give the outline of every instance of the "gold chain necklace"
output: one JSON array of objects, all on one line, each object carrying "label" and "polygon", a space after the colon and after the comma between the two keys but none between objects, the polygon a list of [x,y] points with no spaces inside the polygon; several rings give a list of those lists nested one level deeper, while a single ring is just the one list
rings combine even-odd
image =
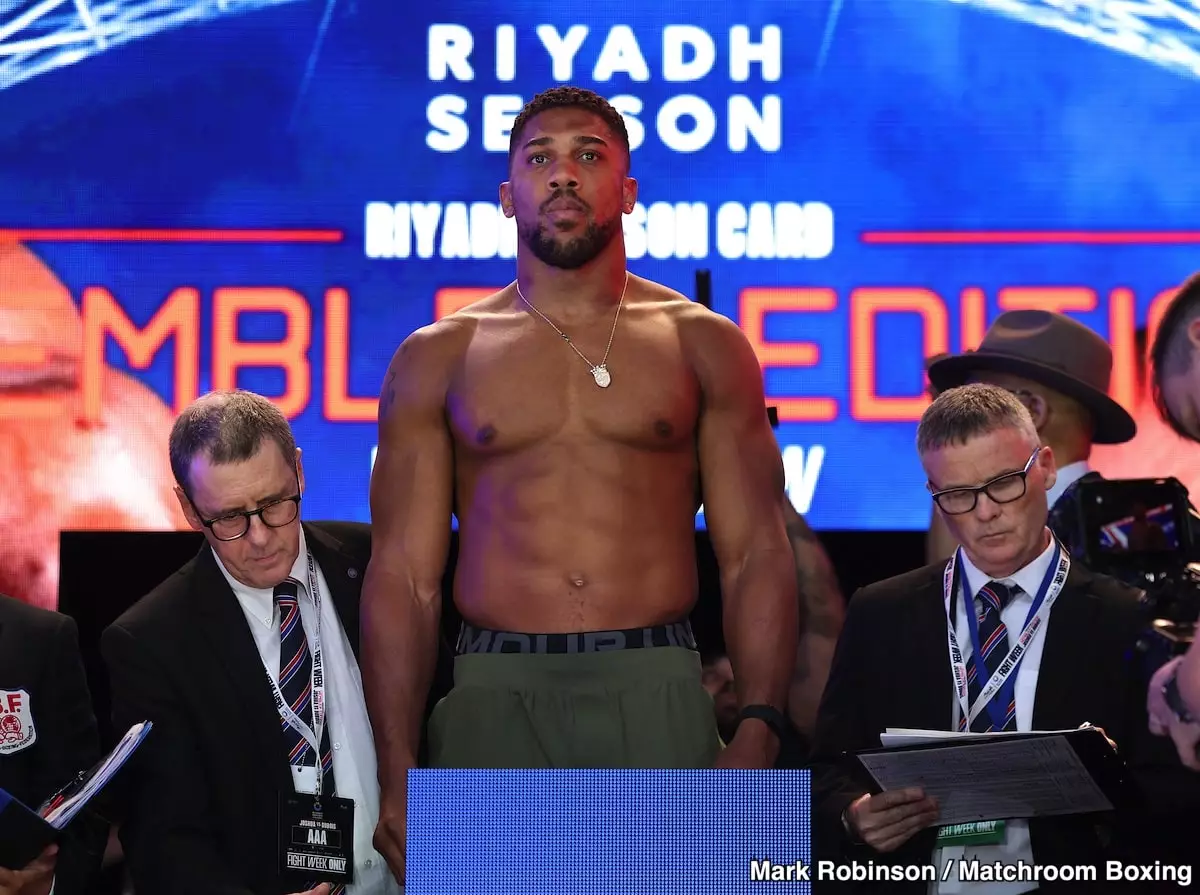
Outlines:
[{"label": "gold chain necklace", "polygon": [[524,303],[556,331],[560,336],[588,366],[591,374],[597,385],[602,388],[607,388],[611,384],[612,378],[606,363],[613,341],[617,324],[622,307],[629,280],[629,275],[627,270],[625,281],[605,352],[599,364],[594,364],[578,349],[569,336],[527,299],[521,291],[519,283],[515,283],[517,293]]}]

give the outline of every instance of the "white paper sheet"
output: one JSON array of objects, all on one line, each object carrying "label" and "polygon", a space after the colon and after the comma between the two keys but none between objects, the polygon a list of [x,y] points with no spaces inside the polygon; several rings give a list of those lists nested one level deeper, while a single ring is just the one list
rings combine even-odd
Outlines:
[{"label": "white paper sheet", "polygon": [[983,733],[901,728],[889,728],[879,737],[883,746],[888,747],[943,742],[948,739],[958,739],[965,743],[971,741],[986,742],[1008,737],[1051,734],[1049,733],[1068,733],[1072,731],[1004,731]]},{"label": "white paper sheet", "polygon": [[72,796],[44,814],[44,819],[52,826],[58,829],[65,827],[74,817],[109,781],[121,768],[139,745],[152,726],[152,722],[142,722],[130,728],[122,739],[94,770],[81,787]]},{"label": "white paper sheet", "polygon": [[[940,802],[939,826],[975,821],[1057,815],[1109,810],[1113,807],[1062,733],[1055,732],[1034,738],[1014,738],[1010,735],[966,735],[963,744],[924,750],[889,750],[858,757],[884,791],[918,786]],[[894,730],[885,735],[894,743],[945,741],[944,732]],[[949,732],[950,738],[963,736]]]}]

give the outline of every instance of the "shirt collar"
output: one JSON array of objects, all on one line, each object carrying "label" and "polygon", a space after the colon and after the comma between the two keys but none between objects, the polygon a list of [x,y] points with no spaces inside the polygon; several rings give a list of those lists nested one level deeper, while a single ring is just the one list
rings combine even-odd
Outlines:
[{"label": "shirt collar", "polygon": [[1048,507],[1052,507],[1068,488],[1090,471],[1088,460],[1081,460],[1065,465],[1057,470],[1055,483],[1047,492]]},{"label": "shirt collar", "polygon": [[[253,606],[267,608],[272,607],[274,600],[274,588],[252,588],[232,576],[214,549],[213,555],[219,569],[234,593],[240,600],[247,601]],[[303,590],[307,589],[307,550],[303,526],[299,528],[299,547],[297,556],[287,577],[300,583]]]},{"label": "shirt collar", "polygon": [[1009,586],[1016,585],[1031,599],[1038,593],[1053,559],[1056,542],[1052,535],[1047,547],[1031,562],[1011,575],[1001,579],[992,579],[978,568],[967,555],[965,550],[960,551],[963,570],[966,574],[966,582],[970,584],[972,600],[976,597],[980,589],[990,581],[997,580]]}]

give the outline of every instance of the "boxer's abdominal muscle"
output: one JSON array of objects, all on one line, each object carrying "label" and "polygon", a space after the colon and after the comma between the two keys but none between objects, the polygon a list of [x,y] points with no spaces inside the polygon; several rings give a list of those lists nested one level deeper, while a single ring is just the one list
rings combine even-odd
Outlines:
[{"label": "boxer's abdominal muscle", "polygon": [[[627,307],[607,362],[613,380],[609,388],[597,388],[585,363],[545,326],[527,316],[489,318],[477,327],[446,401],[457,470],[455,490],[461,540],[454,592],[459,611],[473,624],[507,630],[537,632],[623,629],[676,621],[687,615],[696,597],[695,516],[698,506],[697,428],[700,410],[699,386],[683,355],[675,326],[662,304]],[[608,331],[598,324],[576,339],[582,351],[602,355]]]},{"label": "boxer's abdominal muscle", "polygon": [[599,443],[588,446],[545,445],[484,463],[461,494],[460,550],[455,582],[455,598],[462,615],[478,625],[506,630],[541,632],[623,629],[677,621],[688,615],[696,596],[694,451],[689,444],[672,451],[645,451],[631,446]]}]

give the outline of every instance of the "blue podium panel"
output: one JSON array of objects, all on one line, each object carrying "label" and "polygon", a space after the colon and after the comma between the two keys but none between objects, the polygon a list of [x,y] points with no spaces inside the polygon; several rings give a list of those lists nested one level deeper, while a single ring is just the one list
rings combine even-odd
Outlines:
[{"label": "blue podium panel", "polygon": [[406,895],[705,895],[772,892],[811,893],[810,776],[808,771],[664,770],[418,770],[410,773],[407,842]]}]

